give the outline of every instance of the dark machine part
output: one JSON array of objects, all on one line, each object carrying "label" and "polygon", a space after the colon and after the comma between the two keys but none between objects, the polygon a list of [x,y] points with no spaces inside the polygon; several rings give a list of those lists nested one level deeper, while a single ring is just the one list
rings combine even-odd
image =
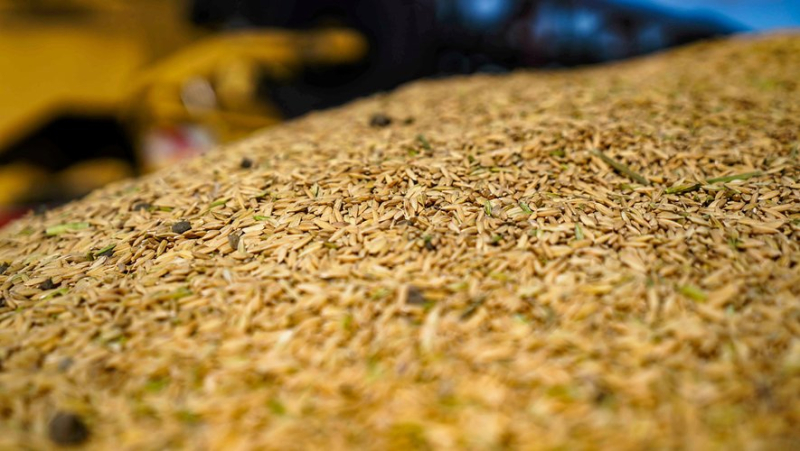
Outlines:
[{"label": "dark machine part", "polygon": [[105,117],[65,116],[54,120],[44,126],[39,130],[0,153],[0,166],[18,162],[25,162],[50,171],[61,171],[78,161],[102,158],[113,158],[132,162],[136,160],[135,154],[130,138],[122,125],[117,120]]},{"label": "dark machine part", "polygon": [[355,98],[391,88],[429,73],[435,65],[435,17],[428,1],[408,0],[243,0],[239,2],[224,0],[196,0],[192,13],[193,20],[197,23],[223,29],[245,27],[274,27],[296,29],[309,29],[328,26],[344,27],[359,30],[371,44],[367,58],[357,64],[319,67],[306,67],[301,77],[289,83],[278,84],[266,79],[261,88],[263,94],[279,106],[287,117],[295,117],[311,110],[339,105]]},{"label": "dark machine part", "polygon": [[329,25],[349,27],[361,31],[371,43],[369,55],[362,63],[337,67],[309,67],[301,78],[285,84],[263,83],[263,94],[279,105],[288,118],[313,110],[337,105],[357,97],[388,89],[416,78],[480,72],[500,72],[521,67],[564,67],[597,63],[631,57],[699,40],[743,31],[741,27],[709,17],[678,14],[667,9],[610,0],[239,0],[195,0],[191,17],[198,24],[225,29],[245,27],[273,27],[305,29]]}]

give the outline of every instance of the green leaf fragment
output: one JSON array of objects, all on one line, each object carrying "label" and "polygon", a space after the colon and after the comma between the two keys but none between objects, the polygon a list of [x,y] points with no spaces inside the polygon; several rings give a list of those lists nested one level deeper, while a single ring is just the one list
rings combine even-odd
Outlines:
[{"label": "green leaf fragment", "polygon": [[144,390],[151,393],[158,393],[164,389],[168,386],[170,381],[169,378],[162,377],[152,379],[145,383]]},{"label": "green leaf fragment", "polygon": [[469,286],[467,282],[455,282],[457,283],[452,283],[446,286],[451,291],[456,292],[466,290]]},{"label": "green leaf fragment", "polygon": [[665,191],[665,194],[682,194],[692,192],[698,190],[703,185],[699,184],[693,184],[689,185],[685,185],[667,188]]},{"label": "green leaf fragment", "polygon": [[104,256],[110,256],[112,251],[116,248],[116,244],[112,244],[105,247],[93,253],[93,257]]},{"label": "green leaf fragment", "polygon": [[47,294],[41,297],[40,300],[47,300],[60,296],[62,296],[68,293],[69,289],[66,287],[62,287]]},{"label": "green leaf fragment", "polygon": [[348,314],[342,318],[342,329],[349,332],[353,330],[353,322],[354,320],[352,315]]},{"label": "green leaf fragment", "polygon": [[268,216],[258,215],[254,215],[254,220],[259,221],[263,221],[269,219],[269,217]]},{"label": "green leaf fragment", "polygon": [[489,274],[489,277],[493,279],[494,280],[502,282],[507,282],[512,280],[512,277],[508,274],[504,272],[493,272]]},{"label": "green leaf fragment", "polygon": [[416,139],[425,150],[429,151],[433,150],[429,142],[426,137],[422,134],[418,134]]},{"label": "green leaf fragment", "polygon": [[575,236],[576,240],[583,240],[585,237],[584,233],[580,224],[576,222],[575,227]]},{"label": "green leaf fragment", "polygon": [[230,199],[224,198],[214,202],[209,205],[209,209],[215,208],[216,207],[225,205],[228,201]]},{"label": "green leaf fragment", "polygon": [[678,291],[685,296],[697,302],[704,302],[708,300],[708,295],[704,291],[697,287],[692,285],[683,285],[678,288]]},{"label": "green leaf fragment", "polygon": [[278,399],[272,398],[267,402],[269,410],[275,415],[280,416],[284,416],[287,412],[286,408]]},{"label": "green leaf fragment", "polygon": [[650,183],[646,178],[632,170],[627,166],[613,159],[602,152],[597,150],[592,153],[597,156],[603,161],[614,169],[618,172],[643,185],[649,185]]},{"label": "green leaf fragment", "polygon": [[179,410],[176,414],[177,419],[185,423],[193,424],[198,423],[202,421],[202,417],[198,414],[187,410]]},{"label": "green leaf fragment", "polygon": [[531,323],[531,322],[528,318],[521,314],[515,314],[513,317],[514,320],[519,323],[524,324],[526,325]]},{"label": "green leaf fragment", "polygon": [[54,226],[50,227],[46,229],[46,236],[53,236],[72,231],[76,231],[83,230],[89,228],[89,223],[85,222],[77,222],[73,223],[67,223]]},{"label": "green leaf fragment", "polygon": [[709,184],[721,183],[725,183],[737,180],[747,180],[751,178],[756,177],[763,175],[763,173],[759,171],[753,172],[740,174],[721,177],[708,179],[705,181]]},{"label": "green leaf fragment", "polygon": [[185,287],[182,287],[168,294],[167,298],[172,300],[176,300],[189,296],[193,294],[191,290],[189,288]]},{"label": "green leaf fragment", "polygon": [[379,300],[387,296],[391,293],[388,289],[384,288],[378,288],[370,294],[370,298],[373,300]]}]

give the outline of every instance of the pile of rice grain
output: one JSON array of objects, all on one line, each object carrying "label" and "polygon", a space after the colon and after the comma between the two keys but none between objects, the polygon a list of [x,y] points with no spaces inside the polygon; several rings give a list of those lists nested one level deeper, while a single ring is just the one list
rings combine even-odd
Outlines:
[{"label": "pile of rice grain", "polygon": [[0,448],[41,448],[53,443],[83,443],[94,449],[389,448],[729,448],[797,448],[800,438],[800,36],[784,35],[706,43],[647,59],[572,72],[526,73],[422,82],[333,111],[314,114],[170,170],[97,191],[85,199],[15,223],[0,234]]}]

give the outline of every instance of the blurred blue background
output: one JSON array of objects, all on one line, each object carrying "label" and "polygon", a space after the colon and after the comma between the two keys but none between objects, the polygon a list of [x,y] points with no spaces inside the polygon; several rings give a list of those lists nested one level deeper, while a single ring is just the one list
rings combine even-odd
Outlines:
[{"label": "blurred blue background", "polygon": [[792,28],[800,26],[800,0],[617,0],[622,3],[643,4],[653,4],[689,13],[706,13],[721,16],[727,19],[732,20],[754,31],[763,31],[784,28]]}]

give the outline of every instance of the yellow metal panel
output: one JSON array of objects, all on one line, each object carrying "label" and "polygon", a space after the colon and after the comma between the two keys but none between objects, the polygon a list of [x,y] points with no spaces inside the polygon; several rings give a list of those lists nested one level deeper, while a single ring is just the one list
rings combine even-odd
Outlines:
[{"label": "yellow metal panel", "polygon": [[0,152],[14,142],[60,114],[116,114],[127,99],[136,72],[155,59],[172,52],[204,34],[192,28],[186,19],[185,0],[40,0],[36,2],[0,0]]},{"label": "yellow metal panel", "polygon": [[144,55],[136,42],[124,36],[109,34],[98,35],[97,30],[83,30],[59,26],[45,30],[37,29],[0,28],[0,148],[6,147],[11,140],[23,135],[66,108],[80,112],[113,111],[125,97],[132,73],[142,62]]}]

